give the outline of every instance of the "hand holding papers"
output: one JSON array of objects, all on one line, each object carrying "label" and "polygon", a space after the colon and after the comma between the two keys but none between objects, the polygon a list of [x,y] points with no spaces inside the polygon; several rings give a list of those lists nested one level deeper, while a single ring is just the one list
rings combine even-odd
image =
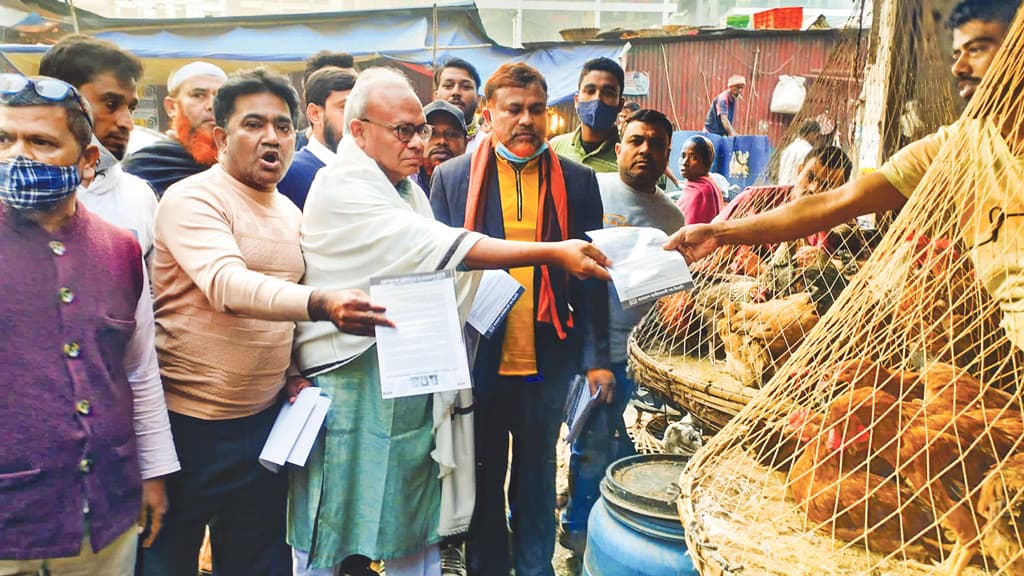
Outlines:
[{"label": "hand holding papers", "polygon": [[301,391],[293,404],[285,403],[282,407],[259,457],[259,463],[269,470],[276,473],[286,462],[303,467],[330,407],[330,399],[320,395],[322,389],[315,387],[308,387]]},{"label": "hand holding papers", "polygon": [[623,307],[627,308],[651,301],[671,293],[693,288],[693,279],[684,259],[678,252],[666,251],[662,247],[667,240],[667,234],[655,228],[641,227],[618,227],[586,232],[597,247],[614,262],[609,270],[616,290]]},{"label": "hand holding papers", "polygon": [[395,327],[376,326],[376,337],[382,395],[384,399],[470,388],[471,384],[467,357],[455,294],[454,273],[449,270],[432,273],[371,279],[370,296],[374,302],[384,306]]}]

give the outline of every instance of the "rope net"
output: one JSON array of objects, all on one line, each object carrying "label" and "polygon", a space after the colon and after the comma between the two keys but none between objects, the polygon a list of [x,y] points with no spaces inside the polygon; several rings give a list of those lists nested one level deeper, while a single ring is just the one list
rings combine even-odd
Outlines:
[{"label": "rope net", "polygon": [[[704,574],[1024,574],[1024,407],[1018,385],[1024,375],[1024,102],[1024,19],[1019,16],[981,86],[960,120],[927,141],[932,165],[879,245],[851,276],[844,260],[795,245],[772,247],[771,255],[787,249],[795,264],[767,283],[763,246],[719,251],[695,266],[700,282],[693,294],[662,299],[633,334],[629,349],[638,380],[671,395],[706,423],[736,405],[738,413],[694,456],[681,480],[680,512],[693,559]],[[720,376],[723,356],[730,381]],[[701,361],[676,361],[691,355]]]}]

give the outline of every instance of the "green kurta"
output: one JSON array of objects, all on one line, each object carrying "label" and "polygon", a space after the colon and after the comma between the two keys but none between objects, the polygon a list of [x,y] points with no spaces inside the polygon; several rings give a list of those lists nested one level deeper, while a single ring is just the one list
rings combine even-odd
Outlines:
[{"label": "green kurta", "polygon": [[288,519],[288,543],[310,554],[311,568],[326,568],[336,565],[349,555],[360,554],[373,559],[400,558],[440,541],[437,531],[440,497],[440,484],[437,464],[429,457],[433,446],[432,396],[426,395],[390,400],[382,400],[376,348],[372,347],[351,362],[312,379],[313,385],[320,387],[332,403],[322,431],[304,468],[291,468]]}]

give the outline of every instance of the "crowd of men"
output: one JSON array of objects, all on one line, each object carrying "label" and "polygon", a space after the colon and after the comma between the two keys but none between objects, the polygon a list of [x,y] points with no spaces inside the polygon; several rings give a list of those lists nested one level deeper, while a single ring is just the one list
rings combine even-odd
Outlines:
[{"label": "crowd of men", "polygon": [[[165,106],[172,123],[166,138],[126,156],[143,64],[108,42],[72,35],[48,50],[37,77],[0,74],[0,252],[6,265],[0,358],[11,383],[0,407],[0,429],[9,447],[0,454],[0,574],[194,576],[203,535],[209,530],[215,572],[224,575],[370,575],[373,561],[384,561],[388,574],[551,575],[555,538],[579,554],[585,548],[587,519],[607,464],[634,451],[621,416],[635,386],[626,370],[626,336],[646,310],[621,308],[606,268],[612,264],[586,240],[585,231],[606,226],[654,226],[672,235],[668,246],[692,261],[727,243],[768,243],[810,236],[860,214],[901,207],[948,134],[941,131],[901,151],[878,173],[849,182],[850,162],[840,149],[813,143],[796,162],[795,185],[749,191],[729,205],[677,206],[658,185],[667,170],[673,126],[661,112],[644,108],[623,114],[624,73],[616,62],[600,57],[583,65],[575,101],[580,128],[547,141],[547,81],[538,71],[522,63],[503,64],[484,81],[466,60],[452,59],[436,70],[434,101],[423,107],[405,76],[389,68],[357,71],[350,55],[326,53],[311,58],[303,79],[304,108],[289,79],[261,68],[231,74],[206,61],[187,64],[170,75]],[[453,270],[461,312],[472,302],[483,269],[506,269],[526,290],[492,338],[481,340],[472,362],[473,390],[382,400],[374,332],[393,323],[367,295],[373,276]],[[1005,37],[1017,3],[965,0],[952,13],[957,76],[965,99],[972,95]],[[312,384],[332,403],[307,464],[275,475],[257,461],[281,405]],[[555,450],[569,381],[581,372],[604,401],[571,447],[569,503],[556,519]],[[683,146],[683,178],[704,187],[714,152],[707,138],[696,137]],[[769,193],[780,208],[741,218],[743,198]],[[729,132],[732,119],[727,95],[717,121]],[[733,99],[743,84],[729,81]],[[310,128],[296,130],[303,112]]]}]

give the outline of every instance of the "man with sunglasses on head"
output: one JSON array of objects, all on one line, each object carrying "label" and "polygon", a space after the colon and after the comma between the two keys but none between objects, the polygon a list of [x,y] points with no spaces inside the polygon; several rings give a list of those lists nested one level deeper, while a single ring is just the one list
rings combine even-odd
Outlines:
[{"label": "man with sunglasses on head", "polygon": [[138,241],[132,234],[91,213],[76,197],[76,188],[92,183],[100,153],[93,141],[93,125],[88,105],[71,85],[52,78],[4,74],[0,76],[0,259],[4,264],[0,308],[0,369],[10,382],[0,409],[0,434],[6,446],[0,453],[0,574],[103,575],[132,576],[134,569],[141,508],[148,531],[142,544],[146,547],[161,530],[161,518],[167,506],[162,477],[179,469],[168,422],[153,343],[153,309]]},{"label": "man with sunglasses on head", "polygon": [[133,123],[133,114],[138,105],[137,86],[143,70],[141,60],[110,43],[82,35],[72,35],[64,38],[48,50],[41,60],[39,71],[41,75],[57,78],[74,85],[90,103],[94,115],[95,125],[93,141],[100,153],[96,177],[88,187],[79,191],[78,198],[91,210],[115,225],[129,229],[136,236],[147,262],[151,254],[157,198],[147,182],[122,170],[121,162],[124,158]]}]

